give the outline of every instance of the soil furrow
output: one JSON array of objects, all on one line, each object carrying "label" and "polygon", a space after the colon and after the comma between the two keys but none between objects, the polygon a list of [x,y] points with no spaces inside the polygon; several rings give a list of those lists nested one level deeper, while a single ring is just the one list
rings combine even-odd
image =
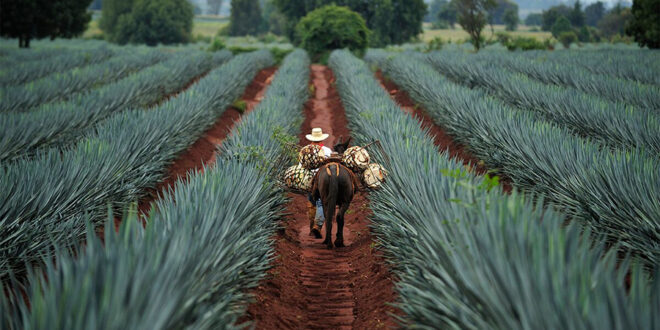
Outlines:
[{"label": "soil furrow", "polygon": [[[435,145],[442,151],[448,152],[449,157],[459,160],[464,164],[468,171],[472,171],[478,175],[483,175],[487,173],[488,169],[483,162],[470,153],[464,145],[458,143],[448,134],[442,126],[436,124],[428,113],[411,99],[407,93],[399,88],[395,83],[384,77],[381,71],[377,71],[375,75],[383,88],[389,93],[391,97],[404,111],[408,113],[420,122],[422,129],[429,129],[429,134],[433,137]],[[505,193],[510,193],[512,189],[511,181],[508,177],[498,174],[500,177],[500,183]]]},{"label": "soil furrow", "polygon": [[[256,299],[240,322],[253,321],[256,329],[356,329],[394,327],[396,323],[393,315],[398,311],[387,303],[395,303],[396,297],[394,292],[392,275],[386,267],[382,256],[376,249],[369,230],[369,220],[368,195],[359,192],[354,198],[345,219],[344,238],[346,247],[329,250],[322,244],[322,240],[309,236],[308,203],[306,196],[289,194],[290,201],[287,206],[287,214],[276,237],[276,255],[268,277],[253,293]],[[331,148],[340,136],[349,137],[348,123],[341,101],[334,86],[334,74],[326,66],[312,65],[311,73],[314,95],[305,105],[304,111],[305,119],[301,127],[299,142],[303,146],[309,143],[304,137],[315,127],[319,127],[331,136],[323,143]]]},{"label": "soil furrow", "polygon": [[239,120],[241,116],[251,111],[261,100],[277,69],[276,66],[260,70],[253,80],[246,88],[240,99],[246,102],[247,106],[243,114],[231,106],[229,106],[210,128],[192,145],[175,160],[166,171],[166,175],[165,179],[157,184],[156,188],[149,190],[148,195],[139,201],[138,205],[138,209],[141,215],[146,215],[150,211],[152,203],[161,198],[163,193],[173,189],[174,185],[179,178],[187,178],[191,171],[197,172],[202,171],[204,167],[212,166],[216,158],[218,148],[231,131],[235,123]]}]

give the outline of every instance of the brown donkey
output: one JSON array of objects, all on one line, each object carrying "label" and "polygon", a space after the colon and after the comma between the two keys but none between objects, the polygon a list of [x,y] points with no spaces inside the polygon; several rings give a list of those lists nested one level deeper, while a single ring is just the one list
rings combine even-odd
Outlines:
[{"label": "brown donkey", "polygon": [[[313,189],[313,196],[314,200],[321,199],[326,221],[326,233],[324,242],[330,250],[334,247],[331,239],[332,227],[332,223],[335,213],[335,207],[339,207],[336,220],[337,224],[337,232],[334,246],[340,247],[344,247],[343,236],[344,216],[349,207],[355,193],[359,189],[356,177],[351,170],[338,162],[331,162],[320,167]],[[342,137],[340,137],[339,143],[334,146],[334,150],[341,154],[346,150],[351,139],[349,138],[345,143],[341,143]]]}]

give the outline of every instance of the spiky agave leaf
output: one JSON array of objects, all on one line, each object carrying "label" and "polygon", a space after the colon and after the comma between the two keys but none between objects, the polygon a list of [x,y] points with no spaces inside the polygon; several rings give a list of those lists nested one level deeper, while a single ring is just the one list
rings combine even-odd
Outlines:
[{"label": "spiky agave leaf", "polygon": [[[244,307],[247,289],[255,286],[265,274],[272,252],[270,238],[276,227],[276,220],[281,214],[284,197],[259,167],[264,164],[219,156],[216,165],[177,183],[173,195],[168,195],[159,201],[144,230],[131,218],[125,219],[118,233],[111,230],[105,231],[105,247],[90,230],[87,237],[90,243],[83,249],[79,258],[72,258],[68,253],[60,253],[55,263],[47,263],[46,276],[56,280],[44,282],[39,276],[31,275],[29,283],[37,290],[28,290],[30,303],[40,308],[27,309],[23,304],[12,310],[8,298],[0,298],[0,305],[10,318],[5,321],[15,328],[84,329],[143,329],[183,328],[208,329],[231,328]],[[306,95],[309,59],[304,51],[296,50],[286,58],[262,101],[233,131],[233,144],[224,148],[227,152],[246,144],[261,143],[252,136],[266,136],[278,126],[290,134],[298,133],[299,125],[292,125],[290,118],[300,114]],[[278,144],[271,144],[265,149],[268,156],[274,156],[284,151]],[[112,229],[112,220],[105,226]]]},{"label": "spiky agave leaf", "polygon": [[660,154],[660,120],[654,113],[620,103],[610,101],[566,87],[543,84],[524,75],[512,73],[502,67],[489,67],[470,57],[446,52],[433,54],[423,58],[441,73],[453,80],[472,87],[477,85],[506,103],[524,110],[534,111],[570,130],[579,136],[593,138],[604,144],[617,148],[630,149],[642,148],[656,154]]},{"label": "spiky agave leaf", "polygon": [[227,51],[218,53],[212,57],[198,51],[191,52],[184,51],[175,53],[174,57],[114,83],[104,86],[89,93],[75,97],[66,102],[42,105],[38,110],[26,113],[11,113],[0,117],[0,125],[7,128],[0,133],[0,163],[33,156],[40,150],[51,147],[65,147],[71,145],[90,132],[91,128],[112,114],[134,108],[149,106],[168,95],[179,90],[192,79],[230,59],[232,54]]},{"label": "spiky agave leaf", "polygon": [[507,54],[492,54],[478,56],[481,60],[505,66],[509,69],[526,75],[544,83],[570,87],[617,102],[633,105],[642,110],[656,111],[660,110],[660,87],[653,85],[649,85],[632,81],[628,81],[592,73],[584,69],[551,62],[532,61],[522,57],[512,57]]},{"label": "spiky agave leaf", "polygon": [[42,78],[23,85],[6,87],[0,90],[0,112],[24,112],[42,104],[64,98],[68,96],[97,86],[115,81],[128,75],[167,59],[169,55],[157,50],[147,51],[124,51],[105,62]]},{"label": "spiky agave leaf", "polygon": [[444,79],[424,63],[401,58],[395,58],[384,63],[385,72],[400,86],[408,91],[414,99],[424,105],[430,115],[461,143],[468,146],[474,155],[483,160],[492,168],[507,174],[516,186],[531,191],[542,193],[572,215],[578,217],[598,235],[607,235],[611,241],[618,242],[628,250],[647,260],[650,267],[656,267],[660,261],[660,200],[649,197],[660,195],[660,162],[643,151],[615,151],[603,150],[601,146],[575,136],[563,129],[538,119],[526,112],[516,111],[487,96],[483,92],[456,85]]},{"label": "spiky agave leaf", "polygon": [[[74,52],[67,52],[44,60],[19,64],[10,66],[6,66],[7,70],[0,74],[0,87],[20,85],[41,78],[50,74],[59,73],[78,67],[82,67],[102,62],[108,59],[114,55],[114,51],[104,46],[94,49],[90,49],[86,51]],[[47,52],[54,55],[59,52]]]},{"label": "spiky agave leaf", "polygon": [[[480,179],[470,174],[446,175],[450,173],[461,173],[462,166],[436,150],[432,140],[416,120],[402,111],[378,84],[367,66],[346,51],[335,51],[328,60],[337,78],[337,85],[349,118],[351,128],[361,144],[376,139],[381,141],[390,161],[388,182],[379,190],[370,195],[374,230],[400,280],[397,286],[401,299],[400,307],[406,314],[402,320],[406,327],[426,329],[445,328],[620,328],[631,327],[652,328],[658,321],[658,315],[652,311],[660,307],[657,278],[652,282],[635,266],[634,297],[626,293],[623,279],[627,272],[626,261],[617,269],[613,252],[605,253],[602,241],[584,233],[574,225],[564,226],[565,217],[545,207],[539,198],[524,197],[515,192],[512,196],[502,195],[497,191],[484,189]],[[374,154],[382,162],[384,155]]]},{"label": "spiky agave leaf", "polygon": [[[0,182],[3,187],[13,187],[0,192],[0,271],[0,278],[5,278],[10,271],[19,272],[29,263],[38,262],[38,253],[49,245],[46,237],[53,235],[60,246],[71,244],[84,233],[84,225],[77,216],[87,211],[95,223],[102,222],[107,204],[121,210],[157,184],[165,174],[165,170],[172,160],[195,141],[242,91],[259,69],[274,62],[268,51],[261,51],[236,57],[212,72],[187,91],[148,111],[138,109],[115,114],[97,128],[95,133],[83,140],[76,146],[63,152],[52,150],[40,154],[31,160],[21,160],[0,168]],[[69,231],[59,230],[61,225]]]}]

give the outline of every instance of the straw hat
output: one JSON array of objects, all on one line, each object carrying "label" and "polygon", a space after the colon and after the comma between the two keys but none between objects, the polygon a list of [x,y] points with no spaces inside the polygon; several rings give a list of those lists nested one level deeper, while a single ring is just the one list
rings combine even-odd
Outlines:
[{"label": "straw hat", "polygon": [[321,128],[313,128],[311,134],[306,134],[306,139],[313,142],[319,142],[324,140],[328,138],[329,134],[325,134],[323,133]]}]

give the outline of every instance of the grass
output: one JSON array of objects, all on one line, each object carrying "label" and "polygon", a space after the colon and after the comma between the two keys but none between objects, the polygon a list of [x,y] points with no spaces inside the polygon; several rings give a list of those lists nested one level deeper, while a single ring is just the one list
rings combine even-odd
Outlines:
[{"label": "grass", "polygon": [[[196,36],[200,35],[206,37],[212,37],[216,35],[219,29],[220,29],[227,25],[230,21],[226,18],[221,18],[213,19],[209,17],[205,16],[200,16],[194,18],[193,25],[192,36]],[[99,26],[99,19],[92,19],[89,24],[88,28],[83,34],[82,38],[91,38],[96,36],[100,36],[102,32]]]},{"label": "grass", "polygon": [[[425,23],[423,27],[424,31],[420,39],[426,43],[436,37],[440,37],[444,40],[450,40],[453,42],[464,40],[469,38],[469,35],[457,24],[454,29],[441,29],[433,30],[429,23]],[[551,32],[539,31],[535,32],[531,31],[532,27],[523,25],[519,25],[517,31],[505,31],[505,25],[494,25],[495,32],[504,31],[514,36],[534,37],[540,40],[551,38]],[[490,25],[487,25],[482,32],[485,37],[489,38],[491,35]]]},{"label": "grass", "polygon": [[99,20],[97,19],[92,19],[89,23],[87,30],[83,33],[82,37],[85,38],[91,38],[95,36],[99,36],[103,34],[99,26]]},{"label": "grass", "polygon": [[[192,36],[214,37],[220,29],[229,24],[229,19],[225,17],[209,16],[196,16],[193,22],[193,27]],[[432,29],[430,23],[424,23],[423,30],[420,40],[424,42],[428,42],[436,37],[440,37],[446,41],[450,40],[456,42],[468,39],[469,35],[456,23],[455,29]],[[518,36],[533,37],[542,40],[547,39],[551,37],[551,33],[544,31],[530,31],[533,27],[520,25],[516,31],[507,32],[513,36]],[[83,38],[90,38],[103,34],[98,25],[98,19],[92,19],[87,30],[83,35]],[[483,35],[488,39],[491,35],[490,26],[487,25],[483,31]],[[505,25],[494,25],[494,32],[505,31]]]},{"label": "grass", "polygon": [[201,35],[207,37],[212,37],[216,35],[218,31],[229,23],[229,19],[221,20],[209,20],[201,18],[195,18],[193,24],[193,28],[192,35],[195,36]]}]

